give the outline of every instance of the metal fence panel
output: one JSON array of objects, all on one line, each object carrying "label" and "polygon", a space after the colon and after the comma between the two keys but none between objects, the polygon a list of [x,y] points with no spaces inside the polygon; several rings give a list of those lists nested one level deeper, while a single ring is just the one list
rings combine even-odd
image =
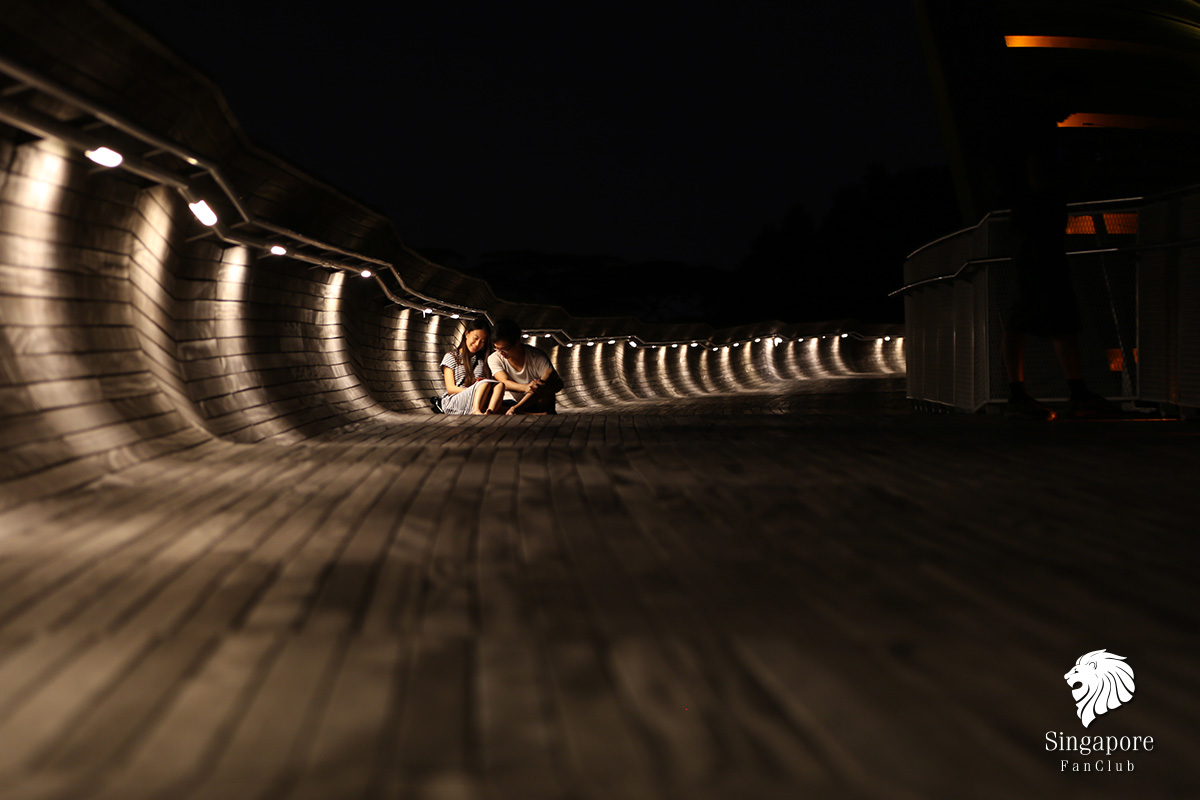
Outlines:
[{"label": "metal fence panel", "polygon": [[[1014,294],[1013,269],[1005,255],[1011,247],[1008,221],[1005,215],[993,215],[978,226],[939,240],[915,254],[904,266],[909,288],[906,301],[906,327],[910,350],[908,391],[911,398],[945,404],[970,411],[1007,399],[1008,381],[1003,358],[1004,322]],[[1111,243],[1130,244],[1139,222],[1136,210],[1108,207],[1101,213],[1073,207],[1068,248],[1072,251],[1110,250],[1070,256],[1069,262],[1082,324],[1080,341],[1085,379],[1094,390],[1110,398],[1129,399],[1136,395],[1137,296],[1136,259],[1130,250],[1111,252]],[[1032,395],[1052,400],[1066,398],[1066,382],[1052,342],[1032,335],[1027,337],[1024,372],[1027,389]]]},{"label": "metal fence panel", "polygon": [[1190,408],[1200,408],[1200,248],[1185,248],[1180,255],[1180,268],[1178,274],[1178,405]]}]

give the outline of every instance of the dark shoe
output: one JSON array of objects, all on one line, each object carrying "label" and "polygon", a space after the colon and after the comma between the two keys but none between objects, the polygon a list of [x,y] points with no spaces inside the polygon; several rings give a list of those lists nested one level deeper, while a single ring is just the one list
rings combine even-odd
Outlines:
[{"label": "dark shoe", "polygon": [[1128,416],[1120,407],[1103,397],[1091,391],[1082,397],[1070,400],[1071,415],[1080,419],[1121,419]]},{"label": "dark shoe", "polygon": [[433,412],[439,414],[444,413],[442,406],[442,398],[439,396],[430,397],[430,402]]},{"label": "dark shoe", "polygon": [[1004,410],[1005,417],[1026,419],[1040,421],[1050,421],[1056,418],[1055,412],[1027,395],[1019,397],[1010,398]]}]

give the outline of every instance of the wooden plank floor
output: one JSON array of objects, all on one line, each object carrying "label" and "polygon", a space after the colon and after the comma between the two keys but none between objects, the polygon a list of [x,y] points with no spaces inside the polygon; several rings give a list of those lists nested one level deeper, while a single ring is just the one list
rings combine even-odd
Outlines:
[{"label": "wooden plank floor", "polygon": [[[651,403],[538,418],[392,417],[338,430],[303,446],[221,444],[134,466],[83,492],[25,503],[0,515],[0,797],[87,800],[239,798],[997,798],[1196,797],[1200,696],[1195,689],[1200,613],[1196,571],[1200,429],[1189,423],[1016,424],[996,418],[909,415],[894,382],[875,380],[794,383],[783,394]],[[1063,677],[1079,655],[1102,647],[1127,657],[1137,676],[1135,700],[1083,729]],[[1113,755],[1136,771],[1069,774],[1044,746],[1046,733],[1154,736],[1154,752]]]}]

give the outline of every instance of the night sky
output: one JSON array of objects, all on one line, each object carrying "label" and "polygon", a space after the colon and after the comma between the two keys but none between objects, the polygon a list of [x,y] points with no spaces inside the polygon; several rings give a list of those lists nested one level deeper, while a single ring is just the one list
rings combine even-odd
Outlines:
[{"label": "night sky", "polygon": [[630,261],[665,260],[733,269],[758,234],[800,202],[819,220],[837,189],[861,178],[872,163],[892,171],[946,163],[911,3],[894,0],[846,3],[801,2],[601,4],[401,3],[385,10],[375,1],[214,0],[186,5],[160,0],[110,0],[113,4],[216,82],[251,140],[393,219],[403,239],[413,247],[461,251],[469,263],[488,251],[521,250],[578,254],[607,254]]}]

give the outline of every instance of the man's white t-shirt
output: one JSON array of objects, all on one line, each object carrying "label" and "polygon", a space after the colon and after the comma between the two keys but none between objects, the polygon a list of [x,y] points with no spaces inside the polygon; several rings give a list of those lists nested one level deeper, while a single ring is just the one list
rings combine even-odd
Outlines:
[{"label": "man's white t-shirt", "polygon": [[[488,365],[493,376],[496,372],[504,372],[510,381],[522,384],[527,384],[535,378],[540,379],[552,365],[547,355],[537,348],[523,343],[524,353],[524,365],[522,370],[517,371],[499,350],[493,351],[488,358]],[[509,395],[515,394],[510,390]]]}]

